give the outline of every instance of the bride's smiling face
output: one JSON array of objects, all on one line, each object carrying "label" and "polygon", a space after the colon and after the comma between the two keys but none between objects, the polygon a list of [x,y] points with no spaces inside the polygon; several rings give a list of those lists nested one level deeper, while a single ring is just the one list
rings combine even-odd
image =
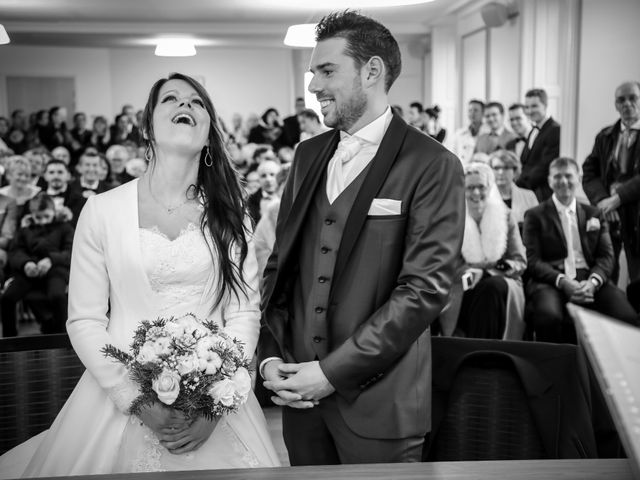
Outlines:
[{"label": "bride's smiling face", "polygon": [[210,126],[210,116],[205,107],[205,102],[193,87],[187,82],[177,79],[173,79],[166,82],[160,89],[157,102],[153,112],[153,128],[156,147],[164,148],[191,150],[194,155],[199,153],[208,142],[208,138]]}]

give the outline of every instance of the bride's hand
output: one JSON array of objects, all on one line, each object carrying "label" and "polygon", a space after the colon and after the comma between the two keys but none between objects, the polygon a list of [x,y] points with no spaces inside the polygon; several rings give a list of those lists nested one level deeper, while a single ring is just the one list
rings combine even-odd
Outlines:
[{"label": "bride's hand", "polygon": [[166,407],[159,402],[155,402],[152,404],[143,406],[138,416],[143,423],[158,435],[169,434],[176,434],[185,431],[190,425],[190,421],[180,412],[174,409]]},{"label": "bride's hand", "polygon": [[210,437],[218,422],[219,418],[209,421],[204,417],[200,416],[186,429],[178,433],[172,433],[164,434],[159,436],[160,443],[173,454],[181,454],[196,450]]}]

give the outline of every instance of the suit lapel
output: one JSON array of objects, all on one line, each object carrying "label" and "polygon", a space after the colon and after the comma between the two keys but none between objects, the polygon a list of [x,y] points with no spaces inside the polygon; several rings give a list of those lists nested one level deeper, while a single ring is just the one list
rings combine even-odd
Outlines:
[{"label": "suit lapel", "polygon": [[583,254],[588,265],[591,265],[591,252],[590,247],[587,240],[586,227],[586,212],[583,206],[577,201],[576,209],[578,224],[578,229],[580,237],[580,241],[583,252]]},{"label": "suit lapel", "polygon": [[371,203],[380,189],[396,159],[407,133],[407,124],[398,117],[394,115],[377,152],[371,163],[371,167],[359,191],[348,217],[343,234],[342,240],[338,252],[332,285],[336,285],[343,271],[366,220]]},{"label": "suit lapel", "polygon": [[561,239],[561,243],[564,248],[564,255],[566,256],[568,253],[568,248],[566,239],[559,216],[558,212],[552,199],[547,199],[546,204],[547,214],[557,232],[558,237]]}]

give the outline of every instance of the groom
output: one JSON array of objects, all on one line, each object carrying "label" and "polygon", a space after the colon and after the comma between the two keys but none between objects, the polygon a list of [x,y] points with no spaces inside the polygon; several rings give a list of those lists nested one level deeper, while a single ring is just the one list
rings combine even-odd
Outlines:
[{"label": "groom", "polygon": [[258,353],[260,372],[276,403],[283,406],[283,432],[292,465],[420,461],[424,436],[430,428],[431,355],[429,326],[438,316],[446,298],[462,242],[464,223],[463,175],[459,160],[434,140],[411,127],[390,111],[387,93],[402,68],[399,49],[395,39],[382,24],[356,13],[349,11],[326,15],[316,27],[316,44],[309,67],[314,75],[308,88],[320,102],[326,125],[334,129],[299,144],[281,204],[274,249],[265,271],[262,327]]}]

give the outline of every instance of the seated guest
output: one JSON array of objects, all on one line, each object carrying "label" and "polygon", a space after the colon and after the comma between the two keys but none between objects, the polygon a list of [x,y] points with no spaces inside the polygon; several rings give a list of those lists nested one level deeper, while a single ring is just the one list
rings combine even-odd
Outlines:
[{"label": "seated guest", "polygon": [[27,212],[26,204],[31,199],[40,191],[40,187],[35,186],[31,184],[31,163],[23,156],[14,155],[8,158],[7,163],[6,177],[9,182],[7,186],[0,188],[0,194],[5,195],[15,200],[18,210],[17,214],[18,222]]},{"label": "seated guest", "polygon": [[521,165],[516,155],[512,152],[504,150],[499,150],[490,155],[489,160],[489,164],[494,171],[497,187],[501,197],[505,204],[511,209],[512,215],[517,223],[521,232],[524,219],[524,213],[529,209],[539,204],[534,192],[517,186],[514,181],[520,173]]},{"label": "seated guest", "polygon": [[7,264],[8,257],[7,253],[10,243],[14,237],[17,225],[17,221],[18,209],[15,200],[6,195],[0,194],[0,285],[4,285],[4,269]]},{"label": "seated guest", "polygon": [[142,176],[146,172],[147,168],[147,163],[144,159],[140,158],[130,158],[125,165],[125,169],[126,173],[134,178],[138,178]]},{"label": "seated guest", "polygon": [[78,165],[77,170],[79,174],[78,178],[70,184],[69,188],[76,194],[86,199],[93,195],[107,191],[108,188],[105,182],[100,180],[100,156],[94,151],[90,150],[81,155]]},{"label": "seated guest", "polygon": [[106,152],[106,157],[109,162],[111,169],[111,178],[107,181],[117,186],[127,182],[134,178],[126,172],[126,163],[130,157],[127,148],[121,145],[111,145]]},{"label": "seated guest", "polygon": [[301,132],[299,140],[303,141],[318,135],[328,130],[328,128],[323,125],[317,113],[311,109],[304,109],[297,116]]},{"label": "seated guest", "polygon": [[277,176],[281,169],[280,164],[273,160],[266,160],[258,165],[257,170],[259,180],[260,188],[248,197],[247,202],[247,208],[249,213],[255,224],[257,224],[261,217],[265,212],[267,207],[276,197],[276,192],[278,187]]},{"label": "seated guest", "polygon": [[127,115],[121,113],[115,117],[115,123],[110,128],[110,137],[112,145],[118,144],[122,145],[127,141],[133,141],[136,145],[140,143],[140,138],[139,131],[137,129],[130,129],[130,123]]},{"label": "seated guest", "polygon": [[477,338],[499,338],[520,340],[524,331],[524,295],[521,276],[526,267],[525,252],[516,223],[508,208],[500,198],[496,188],[492,169],[485,164],[472,162],[465,169],[465,180],[467,213],[462,248],[462,264],[454,277],[448,304],[439,318],[444,335],[452,334],[456,326],[464,336]]},{"label": "seated guest", "polygon": [[269,146],[260,145],[255,148],[252,155],[253,163],[259,165],[264,161],[269,160],[273,161],[277,158],[272,148]]},{"label": "seated guest", "polygon": [[424,111],[426,118],[425,126],[425,130],[430,136],[438,141],[438,142],[443,143],[446,137],[446,130],[440,124],[439,119],[440,111],[440,107],[436,105],[432,107],[428,108]]},{"label": "seated guest", "polygon": [[68,219],[75,225],[76,224],[81,210],[86,200],[77,192],[68,186],[70,178],[67,165],[63,161],[54,159],[47,164],[45,171],[45,179],[48,185],[46,193],[53,201],[55,206],[56,214]]},{"label": "seated guest", "polygon": [[257,171],[257,164],[251,164],[248,169],[245,175],[245,191],[247,196],[250,196],[260,189],[260,184],[259,175]]},{"label": "seated guest", "polygon": [[276,180],[278,185],[275,197],[271,203],[266,207],[266,211],[257,224],[254,233],[254,239],[256,258],[258,265],[258,278],[260,278],[260,288],[263,284],[262,280],[265,267],[274,245],[275,239],[275,232],[278,214],[280,206],[280,200],[290,169],[290,165],[283,165],[281,169],[276,176]]},{"label": "seated guest", "polygon": [[276,145],[280,138],[283,132],[282,123],[279,116],[279,112],[274,108],[268,108],[262,115],[260,123],[251,129],[249,133],[248,140],[249,143],[264,144]]},{"label": "seated guest", "polygon": [[505,149],[508,143],[515,139],[516,135],[505,128],[504,119],[504,108],[502,104],[498,102],[491,102],[486,105],[484,113],[485,125],[489,128],[488,132],[479,134],[477,140],[475,147],[475,152],[481,152],[489,154],[499,149]]},{"label": "seated guest", "polygon": [[9,263],[14,273],[13,279],[3,294],[0,301],[0,309],[2,317],[3,333],[4,337],[17,336],[16,315],[16,304],[32,290],[37,289],[44,291],[51,306],[52,322],[42,326],[43,333],[61,333],[65,331],[65,323],[67,319],[67,300],[66,289],[68,282],[74,229],[68,222],[56,220],[55,206],[53,200],[43,192],[29,201],[29,215],[25,216],[9,252]]},{"label": "seated guest", "polygon": [[42,147],[32,148],[28,150],[24,153],[24,157],[31,163],[31,184],[37,186],[42,190],[46,189],[46,182],[43,177],[44,173],[44,169],[49,160],[53,158],[48,150]]},{"label": "seated guest", "polygon": [[524,241],[527,252],[529,280],[527,287],[527,295],[531,317],[537,340],[561,343],[565,342],[576,343],[575,329],[565,307],[566,301],[578,304],[633,325],[637,325],[637,315],[621,290],[608,281],[614,265],[613,250],[607,226],[597,207],[576,203],[575,190],[581,180],[578,165],[572,158],[559,157],[550,164],[548,182],[553,193],[552,197],[526,212],[524,223]]},{"label": "seated guest", "polygon": [[104,116],[98,116],[94,118],[90,143],[94,147],[101,153],[105,153],[111,143],[111,138],[110,131],[107,120]]}]

